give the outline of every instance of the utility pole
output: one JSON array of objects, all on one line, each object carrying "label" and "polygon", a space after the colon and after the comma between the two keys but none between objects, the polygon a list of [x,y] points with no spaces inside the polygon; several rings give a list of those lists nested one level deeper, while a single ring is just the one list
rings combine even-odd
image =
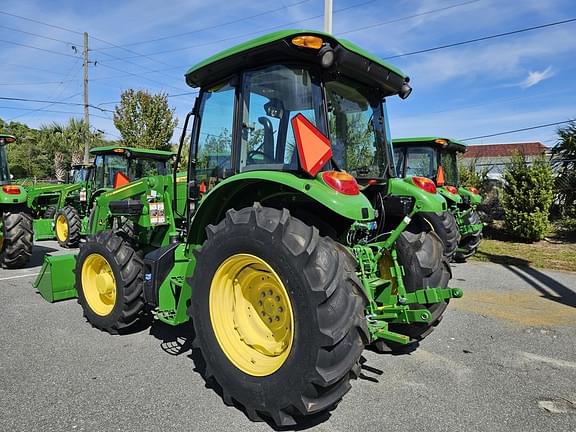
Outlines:
[{"label": "utility pole", "polygon": [[84,152],[84,164],[89,164],[89,153],[90,145],[89,140],[90,136],[89,107],[88,78],[88,68],[89,64],[88,53],[88,33],[84,32],[83,59],[83,67],[84,77],[83,81],[84,87],[84,120],[86,127],[85,145]]},{"label": "utility pole", "polygon": [[332,0],[325,0],[324,3],[324,32],[329,33],[327,34],[332,34]]}]

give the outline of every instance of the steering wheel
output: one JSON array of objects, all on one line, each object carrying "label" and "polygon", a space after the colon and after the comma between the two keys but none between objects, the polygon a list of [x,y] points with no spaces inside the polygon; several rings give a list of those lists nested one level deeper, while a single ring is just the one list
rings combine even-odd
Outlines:
[{"label": "steering wheel", "polygon": [[[263,163],[261,162],[268,163],[275,163],[274,159],[273,159],[267,155],[262,151],[258,150],[252,150],[247,153],[247,162],[248,164]],[[263,159],[257,158],[255,158],[255,156],[261,156],[262,158]]]}]

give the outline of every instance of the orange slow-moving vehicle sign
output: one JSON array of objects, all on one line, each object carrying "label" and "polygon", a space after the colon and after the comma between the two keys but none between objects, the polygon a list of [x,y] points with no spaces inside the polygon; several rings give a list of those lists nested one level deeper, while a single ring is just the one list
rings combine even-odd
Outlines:
[{"label": "orange slow-moving vehicle sign", "polygon": [[304,171],[313,176],[315,176],[326,162],[332,157],[331,145],[329,139],[325,136],[303,115],[299,113],[291,119],[292,126],[296,141],[300,163]]}]

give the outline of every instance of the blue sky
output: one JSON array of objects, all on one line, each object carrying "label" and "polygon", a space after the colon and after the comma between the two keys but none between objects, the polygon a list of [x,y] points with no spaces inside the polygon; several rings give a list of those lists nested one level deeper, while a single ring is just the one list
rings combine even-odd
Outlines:
[{"label": "blue sky", "polygon": [[[123,90],[133,88],[166,93],[181,122],[195,100],[182,75],[191,65],[221,50],[259,35],[285,28],[323,29],[323,0],[233,1],[227,0],[117,1],[80,2],[71,0],[47,1],[3,0],[0,6],[0,96],[58,101],[79,105],[47,104],[0,100],[0,119],[24,122],[34,127],[54,121],[65,123],[70,116],[82,117],[82,31],[90,34],[90,95],[90,104],[112,111]],[[460,139],[576,119],[576,22],[565,24],[470,44],[389,60],[410,75],[414,92],[407,100],[391,99],[388,105],[392,136],[441,135]],[[568,19],[576,18],[576,3],[572,0],[397,0],[334,0],[333,32],[384,58],[420,50]],[[554,146],[556,126],[467,142],[472,143],[514,142],[539,140],[548,146]],[[91,125],[106,132],[108,138],[119,138],[109,112],[91,109]],[[10,15],[16,15],[52,25],[48,26]],[[179,130],[172,139],[177,142]]]}]

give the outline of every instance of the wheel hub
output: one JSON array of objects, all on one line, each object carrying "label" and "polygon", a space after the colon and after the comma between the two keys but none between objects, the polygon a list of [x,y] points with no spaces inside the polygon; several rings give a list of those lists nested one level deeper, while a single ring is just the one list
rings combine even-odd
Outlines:
[{"label": "wheel hub", "polygon": [[281,367],[289,354],[293,338],[293,313],[288,293],[279,277],[263,259],[247,254],[238,254],[230,257],[222,263],[215,273],[210,292],[210,311],[211,321],[219,344],[226,356],[241,370],[251,375],[260,376],[269,375]]},{"label": "wheel hub", "polygon": [[56,233],[58,240],[62,241],[66,241],[68,237],[68,224],[65,216],[61,214],[57,217],[56,224]]},{"label": "wheel hub", "polygon": [[100,254],[95,253],[88,256],[82,264],[81,277],[81,288],[89,308],[96,314],[102,316],[106,316],[112,312],[116,302],[116,284],[114,275],[111,267],[108,261]]}]

